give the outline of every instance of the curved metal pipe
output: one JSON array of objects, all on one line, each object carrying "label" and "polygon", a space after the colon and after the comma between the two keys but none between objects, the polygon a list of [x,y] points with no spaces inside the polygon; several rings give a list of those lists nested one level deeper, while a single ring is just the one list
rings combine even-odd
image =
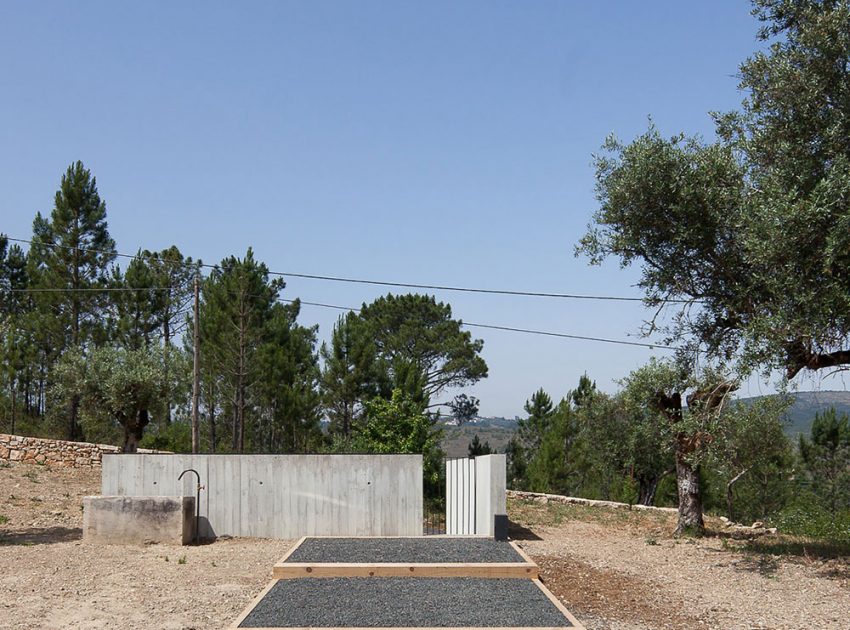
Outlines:
[{"label": "curved metal pipe", "polygon": [[179,482],[187,472],[191,472],[195,474],[197,478],[196,504],[195,527],[193,541],[197,543],[199,539],[199,524],[200,502],[200,492],[202,488],[200,474],[194,469],[190,468],[183,471],[181,473],[178,477]]}]

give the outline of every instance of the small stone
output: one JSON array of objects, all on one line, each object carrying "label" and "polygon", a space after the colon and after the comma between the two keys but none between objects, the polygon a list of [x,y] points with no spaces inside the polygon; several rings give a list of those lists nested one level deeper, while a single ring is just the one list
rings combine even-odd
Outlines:
[{"label": "small stone", "polygon": [[764,522],[762,521],[755,521],[751,526],[752,529],[757,529],[764,528]]}]

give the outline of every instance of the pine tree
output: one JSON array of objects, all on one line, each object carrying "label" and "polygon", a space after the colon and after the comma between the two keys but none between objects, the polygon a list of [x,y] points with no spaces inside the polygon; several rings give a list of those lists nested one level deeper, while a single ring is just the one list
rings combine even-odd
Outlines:
[{"label": "pine tree", "polygon": [[285,283],[281,278],[270,280],[267,266],[254,260],[253,251],[249,248],[243,260],[232,256],[224,259],[204,283],[201,311],[202,333],[201,352],[206,364],[217,376],[214,386],[226,412],[230,415],[232,432],[231,447],[234,452],[243,452],[245,448],[246,425],[253,421],[251,401],[260,378],[260,365],[257,360],[258,352],[264,342],[268,323],[273,314],[273,305]]},{"label": "pine tree", "polygon": [[[68,348],[103,344],[107,335],[102,316],[108,306],[107,294],[93,290],[108,285],[109,266],[115,257],[115,244],[108,231],[106,217],[106,206],[98,193],[95,179],[80,161],[70,165],[62,178],[49,220],[38,213],[34,221],[30,270],[35,287],[54,290],[39,294],[38,309],[42,316],[36,322],[45,350],[51,354],[47,358],[51,363]],[[72,397],[68,408],[67,437],[73,440],[83,438],[79,422],[79,397]]]},{"label": "pine tree", "polygon": [[367,328],[355,313],[349,312],[339,318],[333,330],[330,345],[323,343],[320,351],[324,366],[322,374],[322,398],[325,412],[330,420],[330,432],[348,439],[361,416],[363,403],[380,393],[382,387],[381,382],[386,370],[377,355],[377,350]]}]

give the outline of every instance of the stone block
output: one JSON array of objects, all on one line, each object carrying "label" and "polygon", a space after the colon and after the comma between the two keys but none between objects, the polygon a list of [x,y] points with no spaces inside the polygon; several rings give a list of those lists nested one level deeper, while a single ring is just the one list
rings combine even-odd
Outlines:
[{"label": "stone block", "polygon": [[142,544],[157,543],[177,545],[187,545],[193,538],[195,519],[195,498],[178,496],[88,496],[83,499],[84,512],[83,517],[83,538],[85,542],[105,544]]}]

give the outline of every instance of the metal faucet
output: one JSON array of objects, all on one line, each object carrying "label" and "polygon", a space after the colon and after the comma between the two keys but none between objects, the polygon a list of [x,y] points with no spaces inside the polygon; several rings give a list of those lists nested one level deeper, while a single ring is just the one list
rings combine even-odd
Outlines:
[{"label": "metal faucet", "polygon": [[193,541],[197,543],[199,539],[199,525],[200,503],[200,491],[205,488],[201,483],[200,474],[194,469],[190,468],[185,470],[179,475],[178,480],[179,482],[185,473],[190,472],[195,474],[197,478],[196,504],[195,527]]}]

